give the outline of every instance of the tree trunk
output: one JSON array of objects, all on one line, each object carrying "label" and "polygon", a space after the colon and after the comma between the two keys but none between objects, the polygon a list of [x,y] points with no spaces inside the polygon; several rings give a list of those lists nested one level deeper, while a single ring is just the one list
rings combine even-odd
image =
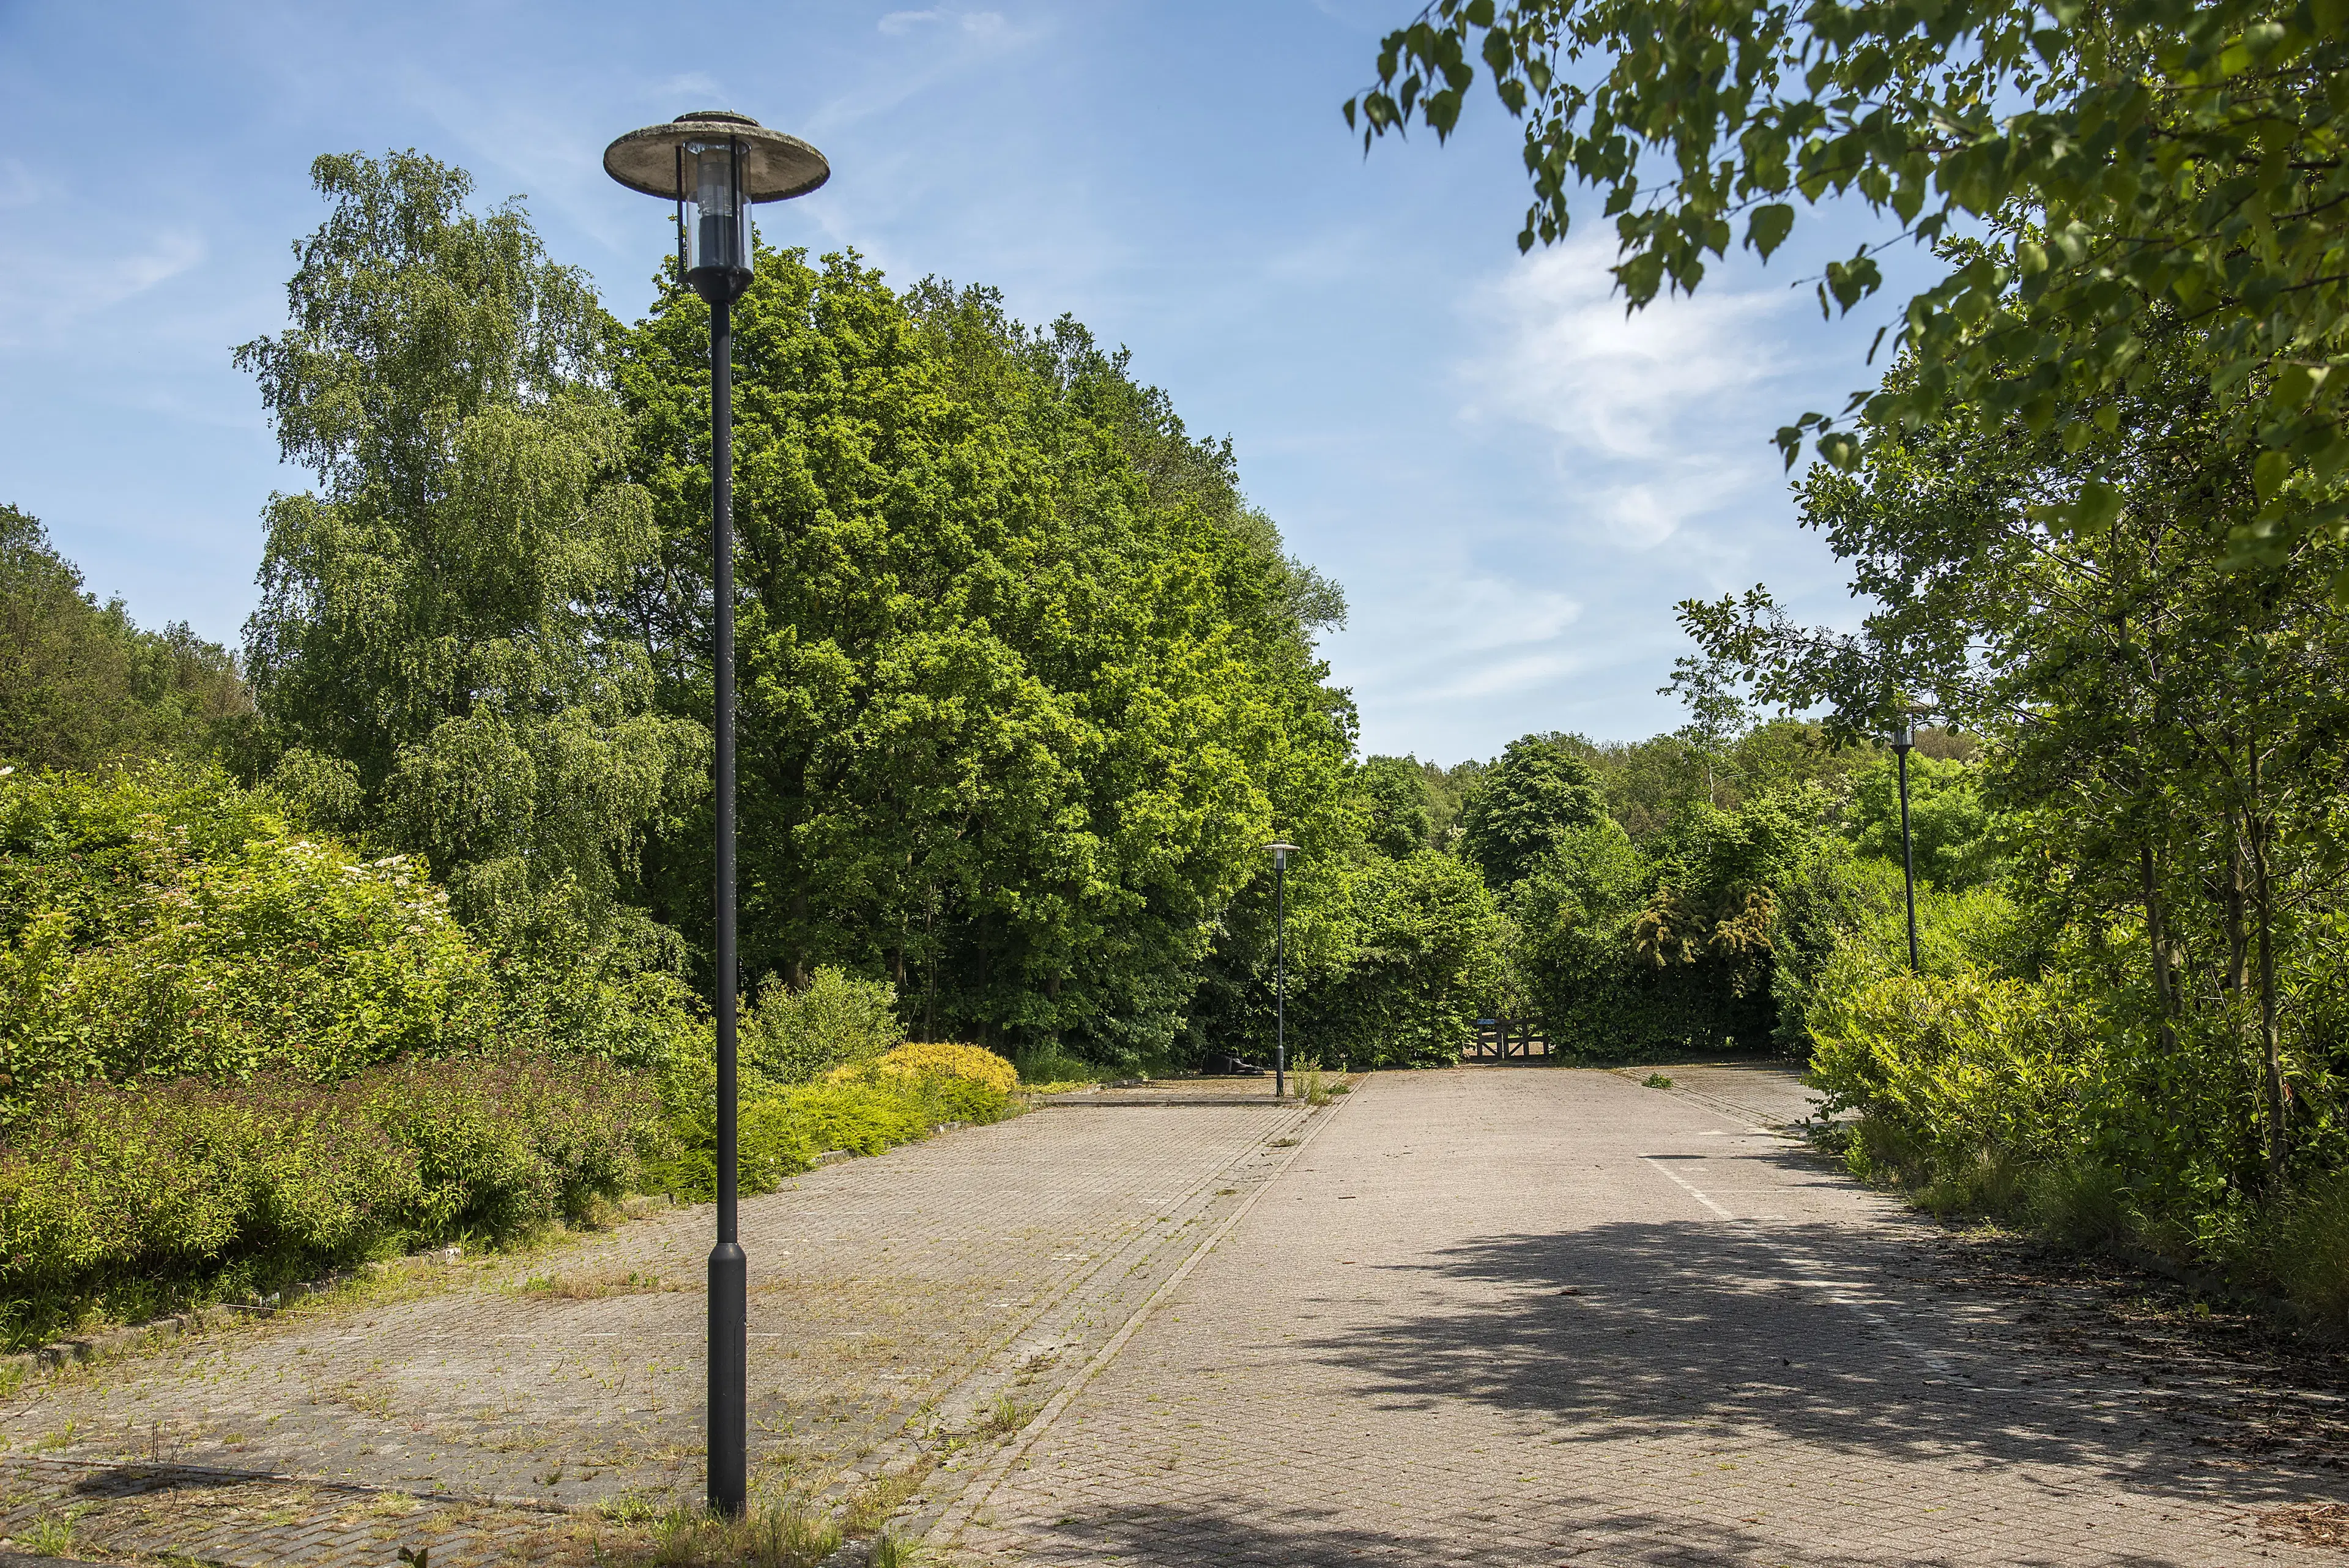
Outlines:
[{"label": "tree trunk", "polygon": [[2257,742],[2251,747],[2247,773],[2252,798],[2246,818],[2253,876],[2251,893],[2256,904],[2260,1023],[2269,1183],[2273,1193],[2281,1197],[2285,1179],[2287,1142],[2285,1086],[2282,1069],[2272,932],[2273,895],[2270,858],[2273,831],[2273,822],[2257,814],[2261,779]]},{"label": "tree trunk", "polygon": [[2175,1023],[2180,1012],[2178,986],[2173,969],[2165,906],[2161,896],[2155,851],[2149,841],[2141,847],[2140,870],[2154,984],[2162,1019],[2158,1033],[2159,1044],[2165,1054],[2174,1054],[2178,1045]]},{"label": "tree trunk", "polygon": [[2231,1001],[2240,1003],[2249,987],[2249,958],[2251,944],[2247,932],[2246,911],[2248,894],[2241,819],[2230,805],[2226,815],[2228,837],[2227,877],[2221,888],[2221,919],[2229,951],[2224,983]]}]

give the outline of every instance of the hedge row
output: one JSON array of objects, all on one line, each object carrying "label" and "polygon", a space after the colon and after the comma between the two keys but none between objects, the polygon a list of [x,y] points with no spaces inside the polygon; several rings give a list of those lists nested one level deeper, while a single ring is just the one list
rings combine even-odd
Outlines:
[{"label": "hedge row", "polygon": [[[868,1155],[921,1138],[947,1122],[988,1124],[1009,1114],[1018,1075],[1005,1059],[978,1047],[916,1043],[902,1044],[878,1057],[833,1069],[819,1083],[787,1087],[746,1073],[739,1117],[737,1180],[744,1194],[770,1191],[789,1177],[810,1168],[818,1154],[836,1150]],[[716,1179],[714,1073],[704,1078],[688,1071],[670,1076],[671,1123],[678,1140],[668,1157],[653,1162],[645,1174],[648,1189],[691,1200],[712,1196]]]},{"label": "hedge row", "polygon": [[130,1295],[145,1305],[236,1276],[258,1284],[315,1273],[360,1257],[466,1237],[493,1240],[525,1232],[640,1183],[645,1157],[662,1159],[670,1148],[660,1101],[650,1078],[589,1059],[449,1059],[385,1064],[331,1086],[277,1073],[220,1085],[191,1078],[138,1087],[90,1085],[57,1095],[20,1126],[0,1155],[0,1293],[9,1298],[5,1336],[17,1345],[41,1337],[95,1301]]}]

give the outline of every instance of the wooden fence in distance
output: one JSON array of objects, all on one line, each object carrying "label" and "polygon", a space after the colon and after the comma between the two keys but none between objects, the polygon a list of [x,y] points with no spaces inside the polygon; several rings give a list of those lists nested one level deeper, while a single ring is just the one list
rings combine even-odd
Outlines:
[{"label": "wooden fence in distance", "polygon": [[1513,1059],[1547,1059],[1550,1051],[1544,1026],[1539,1020],[1516,1020],[1502,1018],[1479,1018],[1462,1051],[1463,1061],[1500,1061]]}]

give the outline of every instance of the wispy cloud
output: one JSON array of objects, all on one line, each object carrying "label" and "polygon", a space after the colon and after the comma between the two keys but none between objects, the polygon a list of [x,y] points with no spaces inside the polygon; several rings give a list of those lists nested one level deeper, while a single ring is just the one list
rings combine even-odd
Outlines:
[{"label": "wispy cloud", "polygon": [[878,20],[877,30],[886,36],[900,36],[931,26],[958,29],[965,34],[984,35],[1000,32],[1007,26],[1003,14],[994,11],[957,11],[940,7],[920,10],[908,10],[887,13]]},{"label": "wispy cloud", "polygon": [[1580,516],[1623,547],[1647,550],[1674,536],[1685,524],[1767,483],[1776,462],[1766,439],[1780,419],[1775,389],[1788,371],[1785,317],[1801,302],[1787,290],[1713,287],[1628,314],[1607,269],[1614,255],[1611,239],[1576,241],[1527,259],[1471,296],[1464,312],[1478,335],[1478,346],[1456,369],[1465,397],[1460,415],[1469,424],[1529,426],[1545,433]]},{"label": "wispy cloud", "polygon": [[0,345],[17,347],[38,338],[50,337],[79,320],[119,306],[201,265],[209,252],[202,235],[191,228],[163,229],[129,243],[119,255],[88,265],[58,267],[55,255],[41,246],[0,252]]},{"label": "wispy cloud", "polygon": [[1377,636],[1345,638],[1344,662],[1350,678],[1376,686],[1387,706],[1424,707],[1541,689],[1575,672],[1586,661],[1566,639],[1583,613],[1583,604],[1568,595],[1511,576],[1463,568],[1425,582],[1405,603],[1385,605]]}]

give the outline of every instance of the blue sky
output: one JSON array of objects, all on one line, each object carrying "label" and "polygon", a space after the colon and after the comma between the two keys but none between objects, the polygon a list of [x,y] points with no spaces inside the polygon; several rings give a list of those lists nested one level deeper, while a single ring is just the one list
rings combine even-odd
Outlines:
[{"label": "blue sky", "polygon": [[1361,708],[1364,748],[1454,762],[1537,729],[1633,740],[1681,722],[1659,687],[1684,646],[1671,605],[1767,581],[1807,619],[1852,618],[1835,564],[1795,523],[1770,431],[1865,383],[1864,348],[1887,310],[1828,326],[1798,280],[1866,229],[1849,213],[1806,223],[1767,270],[1747,259],[1721,268],[1698,295],[1630,317],[1610,296],[1595,202],[1568,244],[1521,259],[1513,244],[1526,200],[1513,126],[1484,90],[1448,149],[1423,137],[1363,155],[1336,112],[1412,0],[983,0],[971,5],[489,4],[0,4],[0,498],[38,514],[99,594],[121,593],[143,624],[180,619],[233,643],[252,604],[264,500],[306,479],[280,466],[253,386],[230,365],[230,346],[281,326],[291,244],[323,215],[305,171],[317,152],[413,147],[471,170],[487,200],[521,192],[554,256],[589,270],[613,310],[634,319],[669,234],[663,209],[609,182],[597,160],[612,135],[694,108],[731,107],[815,142],[835,168],[826,190],[761,214],[771,242],[857,249],[902,285],[929,274],[998,286],[1025,319],[1073,312],[1170,393],[1194,431],[1234,437],[1246,485],[1303,556],[1346,586],[1352,618],[1325,650]]}]

